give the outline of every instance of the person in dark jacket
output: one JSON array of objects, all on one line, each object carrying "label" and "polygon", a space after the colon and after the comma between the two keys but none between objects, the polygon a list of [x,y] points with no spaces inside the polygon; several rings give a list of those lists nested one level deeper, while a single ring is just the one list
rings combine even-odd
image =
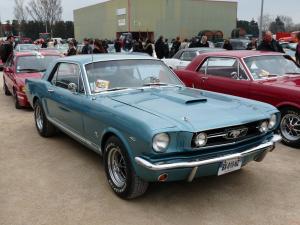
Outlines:
[{"label": "person in dark jacket", "polygon": [[7,59],[9,58],[12,53],[13,55],[14,36],[11,35],[7,37],[6,42],[2,44],[1,49],[1,59],[3,63],[6,63]]},{"label": "person in dark jacket", "polygon": [[273,39],[273,36],[271,32],[269,31],[267,32],[266,32],[263,38],[263,40],[258,47],[257,50],[263,51],[267,51],[278,52],[284,53],[284,51],[283,49],[277,41]]},{"label": "person in dark jacket", "polygon": [[146,42],[146,44],[144,48],[144,52],[150,55],[151,56],[153,56],[153,50],[152,43],[150,39],[149,38]]},{"label": "person in dark jacket", "polygon": [[73,42],[70,41],[68,44],[69,47],[67,53],[65,53],[65,56],[72,56],[77,54],[77,52]]},{"label": "person in dark jacket", "polygon": [[48,46],[48,44],[46,40],[42,40],[41,48],[47,48]]},{"label": "person in dark jacket", "polygon": [[90,40],[87,38],[85,38],[84,41],[84,45],[82,49],[81,54],[91,54],[93,50],[91,46],[90,45]]},{"label": "person in dark jacket", "polygon": [[223,47],[223,49],[229,50],[233,50],[233,48],[229,40],[227,38],[224,42]]},{"label": "person in dark jacket", "polygon": [[106,39],[101,41],[100,41],[104,50],[104,53],[108,53],[108,47],[109,49],[108,40]]},{"label": "person in dark jacket", "polygon": [[180,37],[177,37],[175,41],[173,43],[171,50],[171,57],[172,57],[179,51],[181,44]]},{"label": "person in dark jacket", "polygon": [[246,49],[249,50],[256,50],[257,48],[257,42],[256,38],[252,38],[251,42],[248,44]]},{"label": "person in dark jacket", "polygon": [[144,52],[144,49],[143,44],[140,38],[139,40],[135,41],[137,40],[133,41],[133,52]]},{"label": "person in dark jacket", "polygon": [[164,52],[165,50],[165,46],[163,38],[163,36],[160,36],[158,40],[157,40],[155,44],[155,48],[156,54],[158,59],[160,59],[164,58],[165,54]]},{"label": "person in dark jacket", "polygon": [[199,45],[199,47],[204,47],[209,48],[209,44],[207,36],[203,35],[205,36],[202,36],[201,41]]},{"label": "person in dark jacket", "polygon": [[296,36],[298,43],[296,49],[295,55],[296,59],[296,61],[300,66],[300,31],[299,34],[298,32]]},{"label": "person in dark jacket", "polygon": [[106,52],[101,41],[99,39],[95,39],[94,44],[93,54],[101,54],[106,53]]},{"label": "person in dark jacket", "polygon": [[169,46],[168,39],[165,39],[164,46],[164,56],[165,58],[169,58],[170,52]]},{"label": "person in dark jacket", "polygon": [[115,51],[117,52],[121,52],[122,45],[119,38],[117,38],[114,44]]}]

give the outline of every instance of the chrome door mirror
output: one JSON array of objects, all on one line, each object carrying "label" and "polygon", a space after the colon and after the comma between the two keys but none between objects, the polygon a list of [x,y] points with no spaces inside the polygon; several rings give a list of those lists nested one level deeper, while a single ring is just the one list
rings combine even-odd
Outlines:
[{"label": "chrome door mirror", "polygon": [[69,83],[68,86],[68,90],[72,92],[72,93],[76,93],[77,91],[77,85],[74,83]]}]

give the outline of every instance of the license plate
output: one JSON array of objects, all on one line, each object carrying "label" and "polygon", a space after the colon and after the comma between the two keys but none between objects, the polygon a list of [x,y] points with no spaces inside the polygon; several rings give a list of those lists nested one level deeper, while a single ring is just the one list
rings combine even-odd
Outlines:
[{"label": "license plate", "polygon": [[226,160],[222,162],[219,168],[218,172],[218,176],[235,171],[240,169],[242,164],[242,159],[240,158],[236,158],[234,159]]}]

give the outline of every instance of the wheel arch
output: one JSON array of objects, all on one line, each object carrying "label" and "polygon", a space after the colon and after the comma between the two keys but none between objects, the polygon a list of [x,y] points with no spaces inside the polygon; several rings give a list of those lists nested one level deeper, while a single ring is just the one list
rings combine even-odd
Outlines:
[{"label": "wheel arch", "polygon": [[300,110],[300,105],[299,105],[295,103],[285,102],[287,103],[283,103],[276,106],[280,112],[281,112],[286,109],[295,109]]},{"label": "wheel arch", "polygon": [[105,130],[101,136],[101,140],[100,144],[103,155],[105,150],[105,145],[108,139],[113,136],[117,137],[121,141],[125,148],[125,150],[130,158],[131,162],[133,159],[133,153],[128,141],[128,140],[121,132],[114,128],[112,128],[110,127]]}]

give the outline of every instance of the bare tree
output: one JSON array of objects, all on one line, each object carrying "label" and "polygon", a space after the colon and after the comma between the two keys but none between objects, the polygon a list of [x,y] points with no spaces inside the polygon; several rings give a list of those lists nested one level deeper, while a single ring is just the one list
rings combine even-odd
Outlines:
[{"label": "bare tree", "polygon": [[293,19],[289,16],[280,15],[277,17],[279,17],[281,21],[285,24],[285,27],[286,31],[290,32],[293,31],[293,25],[294,27]]},{"label": "bare tree", "polygon": [[[265,14],[262,19],[263,21],[262,22],[262,30],[264,31],[268,31],[273,20],[274,20],[270,14]],[[259,22],[261,20],[260,16],[258,19]]]},{"label": "bare tree", "polygon": [[20,23],[27,20],[27,13],[25,7],[25,0],[14,0],[15,5],[14,8],[14,16],[16,20]]},{"label": "bare tree", "polygon": [[52,29],[55,22],[60,20],[61,19],[62,11],[61,0],[31,0],[26,8],[27,11],[32,18],[36,21],[44,22],[46,26],[46,32],[48,32],[48,26],[49,24],[50,31],[52,36]]}]

